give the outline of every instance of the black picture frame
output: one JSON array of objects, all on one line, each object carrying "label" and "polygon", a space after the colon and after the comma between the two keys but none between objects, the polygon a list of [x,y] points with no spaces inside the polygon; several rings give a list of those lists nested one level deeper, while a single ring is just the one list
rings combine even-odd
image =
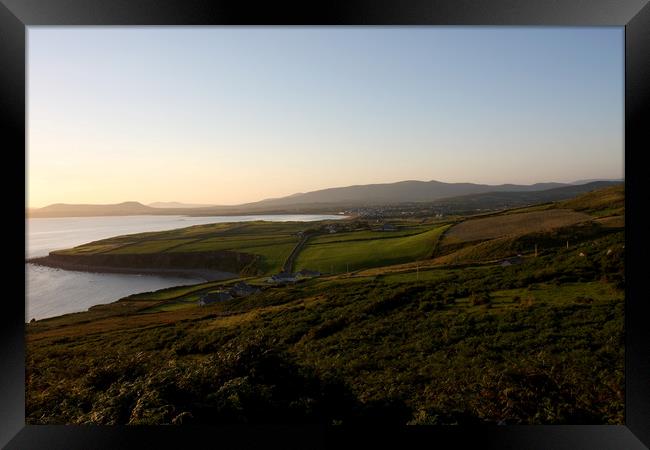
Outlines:
[{"label": "black picture frame", "polygon": [[[58,448],[65,449],[114,448],[186,448],[199,439],[209,446],[254,448],[279,443],[286,447],[304,448],[350,444],[362,446],[396,444],[402,449],[422,437],[429,446],[445,448],[449,445],[471,448],[590,449],[640,449],[650,446],[650,328],[647,324],[650,299],[644,294],[645,262],[648,252],[647,221],[644,217],[647,183],[642,163],[644,152],[650,151],[650,133],[642,118],[650,116],[650,9],[647,0],[498,0],[489,2],[478,0],[352,1],[315,1],[294,5],[263,1],[255,5],[240,1],[174,0],[0,0],[0,110],[5,169],[3,180],[5,196],[13,198],[4,210],[20,233],[26,223],[20,218],[24,206],[16,190],[25,169],[26,119],[26,27],[38,25],[440,25],[625,26],[625,109],[626,277],[625,323],[626,329],[625,426],[544,426],[444,427],[352,430],[335,428],[282,426],[228,427],[153,427],[25,426],[25,385],[24,303],[19,296],[24,293],[18,261],[24,262],[24,240],[9,239],[15,246],[5,249],[5,284],[16,288],[14,296],[5,292],[0,320],[0,444],[10,449]],[[9,179],[12,172],[17,174],[18,181]]]}]

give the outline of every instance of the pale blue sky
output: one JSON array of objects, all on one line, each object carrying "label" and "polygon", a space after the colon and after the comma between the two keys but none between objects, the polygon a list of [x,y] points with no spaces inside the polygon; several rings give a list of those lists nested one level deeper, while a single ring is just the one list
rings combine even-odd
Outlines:
[{"label": "pale blue sky", "polygon": [[53,203],[97,203],[171,201],[232,204],[330,187],[412,179],[497,184],[623,177],[624,31],[619,27],[596,28],[392,27],[290,28],[276,27],[28,27],[28,203],[31,208]]}]

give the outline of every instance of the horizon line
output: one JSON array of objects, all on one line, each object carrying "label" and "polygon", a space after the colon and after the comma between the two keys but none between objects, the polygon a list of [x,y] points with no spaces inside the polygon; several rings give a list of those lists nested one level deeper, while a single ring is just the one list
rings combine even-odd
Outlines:
[{"label": "horizon line", "polygon": [[618,178],[588,178],[565,182],[555,181],[537,181],[533,183],[526,184],[509,182],[496,184],[483,183],[464,181],[466,182],[447,182],[434,179],[424,180],[410,179],[392,182],[383,182],[337,186],[324,188],[301,192],[296,192],[280,196],[272,197],[267,197],[257,200],[252,201],[228,204],[219,203],[209,204],[205,202],[165,200],[158,200],[147,202],[143,202],[136,200],[126,200],[113,203],[73,203],[59,202],[51,203],[41,206],[28,206],[26,201],[26,210],[40,209],[51,206],[58,205],[81,205],[86,206],[93,205],[100,206],[121,205],[127,203],[137,203],[144,206],[148,206],[154,203],[200,204],[205,206],[198,206],[194,208],[225,207],[233,207],[270,200],[280,199],[292,196],[305,194],[324,190],[348,188],[362,186],[368,186],[392,184],[411,182],[420,182],[424,183],[435,182],[447,184],[471,184],[489,186],[501,186],[505,185],[522,186],[532,186],[538,184],[564,184],[569,185],[582,182],[587,183],[597,181],[625,181],[625,176]]}]

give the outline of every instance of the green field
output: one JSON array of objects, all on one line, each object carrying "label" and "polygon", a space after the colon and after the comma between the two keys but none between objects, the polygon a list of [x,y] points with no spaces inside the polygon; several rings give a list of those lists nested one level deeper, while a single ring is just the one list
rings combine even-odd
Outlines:
[{"label": "green field", "polygon": [[174,239],[170,240],[147,240],[124,246],[105,252],[109,254],[134,254],[157,253],[163,252],[170,249],[187,243],[193,241],[190,239]]},{"label": "green field", "polygon": [[[195,251],[218,250],[222,247],[236,248],[240,244],[245,246],[260,245],[267,243],[277,242],[277,239],[297,240],[296,233],[309,227],[309,223],[297,222],[273,222],[256,221],[243,223],[220,223],[194,226],[165,231],[140,233],[113,237],[84,244],[63,252],[91,254],[104,252],[120,245],[113,253],[162,251],[176,247],[183,248],[177,251]],[[248,242],[257,240],[258,243]]]},{"label": "green field", "polygon": [[[367,229],[327,233],[323,228],[327,221],[313,223],[291,222],[267,222],[258,221],[245,223],[202,225],[168,231],[122,236],[89,243],[60,253],[75,255],[91,255],[101,253],[117,255],[168,253],[193,253],[226,251],[256,255],[261,258],[254,264],[258,274],[270,274],[279,272],[299,241],[298,232],[310,231],[313,235],[298,255],[294,269],[299,270],[305,268],[327,272],[339,273],[348,270],[356,270],[412,261],[428,257],[440,235],[449,225],[425,225],[404,221],[399,222],[400,229],[393,231],[375,231]],[[356,225],[351,225],[349,230],[354,230]]]},{"label": "green field", "polygon": [[295,246],[295,243],[280,243],[280,244],[246,248],[245,252],[262,256],[261,266],[259,267],[262,273],[269,274],[279,272],[282,266]]},{"label": "green field", "polygon": [[280,235],[273,238],[250,236],[220,237],[212,238],[203,240],[193,241],[187,244],[176,247],[170,250],[172,252],[198,252],[213,251],[228,250],[246,252],[251,252],[246,249],[257,247],[272,246],[278,244],[291,244],[295,245],[298,241],[298,237],[285,235]]},{"label": "green field", "polygon": [[368,240],[358,240],[343,242],[321,243],[313,243],[309,242],[299,255],[296,261],[296,270],[305,268],[325,272],[337,273],[387,265],[407,262],[423,258],[429,255],[436,241],[447,226],[441,226],[425,232],[409,236]]},{"label": "green field", "polygon": [[421,233],[431,229],[432,225],[424,225],[422,226],[415,226],[393,231],[374,231],[368,230],[320,235],[310,240],[310,244],[315,244],[339,242],[358,240],[364,240],[387,239],[413,235]]},{"label": "green field", "polygon": [[257,255],[261,257],[256,266],[259,273],[266,274],[278,272],[299,240],[297,233],[311,227],[310,223],[298,222],[273,222],[256,221],[243,223],[222,223],[196,226],[166,231],[119,236],[89,243],[70,249],[57,252],[58,254],[81,256],[99,254],[123,255],[132,254],[151,254],[171,252],[176,253],[193,253],[227,251]]},{"label": "green field", "polygon": [[118,248],[125,244],[115,242],[114,243],[92,244],[94,243],[87,244],[77,247],[63,250],[59,250],[53,253],[59,254],[68,255],[74,255],[93,254],[105,252]]},{"label": "green field", "polygon": [[232,222],[227,223],[219,223],[198,225],[166,231],[159,232],[169,238],[184,238],[188,237],[197,238],[202,238],[208,236],[212,236],[216,234],[222,234],[226,232],[240,227],[242,223]]}]

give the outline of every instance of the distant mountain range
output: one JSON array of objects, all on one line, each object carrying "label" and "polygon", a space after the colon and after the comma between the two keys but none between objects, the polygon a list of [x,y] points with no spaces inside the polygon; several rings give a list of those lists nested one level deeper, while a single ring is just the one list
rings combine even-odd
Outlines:
[{"label": "distant mountain range", "polygon": [[153,208],[199,208],[215,206],[210,204],[193,204],[177,202],[156,202],[146,205]]},{"label": "distant mountain range", "polygon": [[621,179],[588,179],[584,180],[581,180],[575,181],[569,184],[577,185],[600,181],[605,181],[619,183],[621,183],[625,180]]},{"label": "distant mountain range", "polygon": [[461,196],[442,199],[432,203],[441,206],[472,209],[477,208],[486,209],[507,208],[566,200],[582,194],[613,185],[622,183],[622,181],[593,181],[582,184],[573,184],[551,189],[538,191],[508,192],[492,192],[477,194],[472,194]]},{"label": "distant mountain range", "polygon": [[50,205],[42,208],[30,210],[27,216],[34,217],[64,217],[87,216],[135,215],[144,215],[154,213],[161,210],[149,207],[134,201],[130,201],[117,204],[91,205],[93,204],[69,204],[59,203]]},{"label": "distant mountain range", "polygon": [[109,205],[55,204],[28,211],[28,217],[60,217],[126,215],[192,215],[196,216],[244,214],[316,212],[332,212],[344,208],[405,203],[436,202],[446,199],[444,203],[455,202],[490,204],[512,203],[552,201],[565,199],[574,195],[621,181],[598,181],[587,183],[539,183],[531,185],[517,185],[513,184],[491,185],[468,183],[447,183],[436,181],[418,181],[411,180],[402,182],[351,186],[325,189],[232,206],[215,206],[195,205],[172,202],[161,202],[144,205],[138,202],[127,202]]}]

